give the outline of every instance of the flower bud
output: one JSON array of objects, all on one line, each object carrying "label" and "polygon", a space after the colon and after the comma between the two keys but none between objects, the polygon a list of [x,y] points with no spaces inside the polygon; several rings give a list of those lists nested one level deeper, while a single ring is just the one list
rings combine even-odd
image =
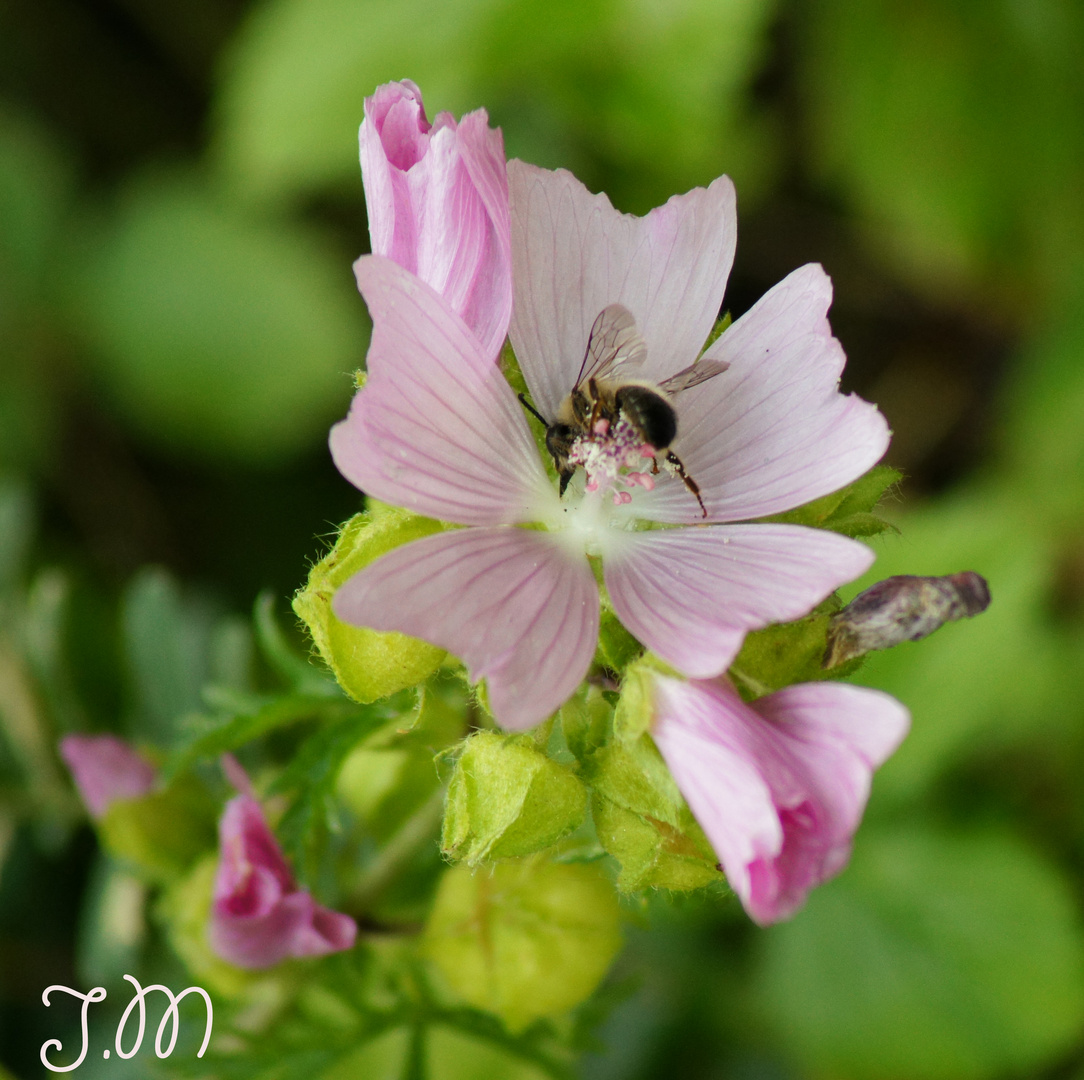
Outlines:
[{"label": "flower bud", "polygon": [[349,577],[380,556],[409,541],[438,532],[442,527],[436,522],[401,510],[371,510],[357,515],[344,525],[333,550],[311,569],[306,586],[294,597],[293,610],[307,625],[317,649],[348,696],[366,704],[423,681],[435,671],[446,655],[442,649],[396,632],[384,633],[343,623],[333,612],[330,603],[335,592]]},{"label": "flower bud", "polygon": [[69,767],[81,798],[91,816],[97,819],[103,816],[114,801],[139,798],[151,791],[155,783],[155,769],[150,763],[122,740],[112,735],[88,736],[72,734],[62,739],[59,748],[61,756]]},{"label": "flower bud", "polygon": [[432,125],[427,120],[419,88],[406,80],[382,85],[365,102],[365,119],[360,128],[360,157],[367,202],[372,253],[388,257],[423,280],[444,297],[475,333],[487,355],[496,358],[504,341],[511,313],[511,255],[508,192],[502,133],[489,127],[484,109],[466,115],[458,125],[448,112],[440,113]]},{"label": "flower bud", "polygon": [[299,888],[257,801],[249,795],[238,795],[227,804],[220,823],[220,859],[216,875],[208,936],[215,954],[239,967],[253,969],[270,967],[285,959],[318,956],[353,947],[358,927],[352,918],[317,904],[309,892]]},{"label": "flower bud", "polygon": [[449,786],[441,846],[446,854],[473,865],[480,861],[526,855],[544,849],[577,828],[585,820],[586,790],[573,773],[534,748],[530,739],[479,731],[468,739]]},{"label": "flower bud", "polygon": [[861,593],[842,611],[833,617],[827,634],[827,648],[821,665],[827,669],[871,651],[887,649],[905,641],[916,641],[929,635],[947,622],[973,616],[985,610],[990,602],[990,592],[985,579],[975,572],[968,571],[942,577],[899,575],[881,581]]},{"label": "flower bud", "polygon": [[513,1033],[521,1031],[538,1018],[560,1015],[586,999],[601,981],[621,944],[619,906],[612,886],[598,864],[557,864],[531,858],[501,863],[473,872],[463,863],[444,872],[425,930],[425,950],[452,991],[472,1006],[498,1014]]}]

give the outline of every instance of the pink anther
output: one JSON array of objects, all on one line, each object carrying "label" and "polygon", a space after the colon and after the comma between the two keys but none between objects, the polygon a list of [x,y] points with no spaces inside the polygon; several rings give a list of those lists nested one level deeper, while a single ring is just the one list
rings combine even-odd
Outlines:
[{"label": "pink anther", "polygon": [[622,491],[613,493],[613,504],[616,506],[631,503],[632,499],[632,495],[627,491]]},{"label": "pink anther", "polygon": [[600,436],[604,436],[608,433],[610,426],[610,422],[607,418],[603,417],[596,421],[592,429],[594,434]]},{"label": "pink anther", "polygon": [[648,491],[652,491],[655,485],[655,480],[650,474],[641,472],[630,472],[625,477],[626,482],[633,486],[638,484]]}]

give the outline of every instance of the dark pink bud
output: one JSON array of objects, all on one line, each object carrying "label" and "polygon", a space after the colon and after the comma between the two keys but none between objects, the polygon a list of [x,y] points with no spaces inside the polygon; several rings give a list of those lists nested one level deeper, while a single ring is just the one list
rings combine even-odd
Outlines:
[{"label": "dark pink bud", "polygon": [[101,818],[114,800],[140,798],[151,791],[155,783],[156,776],[154,767],[122,740],[112,735],[91,736],[79,735],[68,735],[61,740],[59,747],[60,755],[69,767],[82,801],[93,818]]},{"label": "dark pink bud", "polygon": [[208,934],[212,949],[225,960],[240,967],[252,969],[268,968],[286,959],[324,955],[353,947],[357,930],[354,919],[317,904],[309,892],[299,888],[257,801],[249,795],[238,795],[227,804],[219,825],[220,857]]},{"label": "dark pink bud", "polygon": [[990,592],[985,579],[977,573],[969,571],[941,577],[902,575],[890,577],[865,590],[832,619],[828,632],[827,647],[822,666],[829,668],[871,651],[886,649],[906,641],[915,641],[928,636],[947,622],[973,616],[985,610],[990,602]]}]

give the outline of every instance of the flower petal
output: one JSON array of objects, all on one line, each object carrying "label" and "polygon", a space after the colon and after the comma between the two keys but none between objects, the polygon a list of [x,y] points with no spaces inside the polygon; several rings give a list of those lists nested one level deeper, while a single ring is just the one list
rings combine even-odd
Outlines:
[{"label": "flower petal", "polygon": [[735,192],[727,177],[672,199],[642,218],[618,213],[604,194],[594,195],[566,170],[548,171],[514,160],[508,163],[512,236],[514,301],[510,337],[538,410],[551,419],[575,383],[593,321],[607,304],[621,303],[632,312],[649,350],[640,377],[661,380],[694,362],[718,316],[736,242]]},{"label": "flower petal", "polygon": [[832,532],[787,525],[737,525],[624,533],[604,554],[605,583],[618,618],[639,640],[668,663],[692,678],[710,678],[724,672],[739,650],[746,631],[802,616],[840,585],[861,575],[875,558],[867,546]]},{"label": "flower petal", "polygon": [[348,418],[333,427],[330,440],[333,459],[344,476],[367,494],[426,515],[461,524],[494,524],[536,520],[542,506],[557,500],[554,488],[547,478],[520,405],[496,365],[484,355],[470,330],[433,289],[388,259],[372,255],[358,260],[354,269],[374,322],[368,359],[369,379],[355,397]]},{"label": "flower petal", "polygon": [[[777,285],[720,337],[704,356],[730,363],[729,370],[678,397],[678,435],[673,447],[700,488],[711,521],[733,521],[764,516],[792,508],[836,490],[863,474],[885,453],[891,433],[877,408],[854,395],[840,395],[837,384],[846,359],[839,343],[832,335],[826,315],[832,296],[831,282],[820,266],[811,264],[798,269]],[[699,508],[679,483],[671,481],[639,500],[644,517],[677,524],[700,521]]]},{"label": "flower petal", "polygon": [[498,129],[489,128],[486,110],[478,110],[463,117],[457,130],[460,153],[469,178],[471,194],[483,207],[485,228],[480,254],[475,261],[469,289],[463,307],[463,317],[482,343],[484,356],[494,357],[498,355],[507,335],[512,309],[512,262],[510,232],[508,183],[502,132]]},{"label": "flower petal", "polygon": [[119,799],[134,799],[150,793],[155,783],[156,775],[154,767],[122,740],[112,735],[88,736],[72,734],[60,740],[59,751],[71,772],[81,798],[91,816],[97,818],[103,816],[112,802]]},{"label": "flower petal", "polygon": [[552,534],[507,527],[444,532],[392,550],[352,577],[336,594],[332,605],[340,620],[382,631],[397,631],[432,642],[463,659],[472,680],[486,679],[491,711],[505,729],[523,730],[546,718],[570,696],[586,674],[596,647],[599,618],[598,590],[586,558],[567,552]]},{"label": "flower petal", "polygon": [[751,917],[763,925],[789,917],[802,906],[809,890],[840,871],[849,859],[852,839],[867,801],[872,773],[891,753],[906,734],[909,718],[904,707],[884,693],[837,683],[799,684],[746,705],[727,682],[689,683],[658,676],[656,682],[654,739],[692,810],[718,854],[729,881]]}]

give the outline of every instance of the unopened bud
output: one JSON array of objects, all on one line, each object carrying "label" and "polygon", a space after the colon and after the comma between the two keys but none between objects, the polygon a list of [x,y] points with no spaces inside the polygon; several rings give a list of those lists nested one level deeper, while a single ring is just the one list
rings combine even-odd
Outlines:
[{"label": "unopened bud", "polygon": [[830,668],[871,651],[886,649],[905,641],[915,641],[928,636],[947,622],[973,616],[985,610],[991,601],[986,579],[974,572],[968,571],[941,577],[902,575],[887,578],[864,591],[832,619],[827,636],[827,647],[822,663],[823,668]]}]

